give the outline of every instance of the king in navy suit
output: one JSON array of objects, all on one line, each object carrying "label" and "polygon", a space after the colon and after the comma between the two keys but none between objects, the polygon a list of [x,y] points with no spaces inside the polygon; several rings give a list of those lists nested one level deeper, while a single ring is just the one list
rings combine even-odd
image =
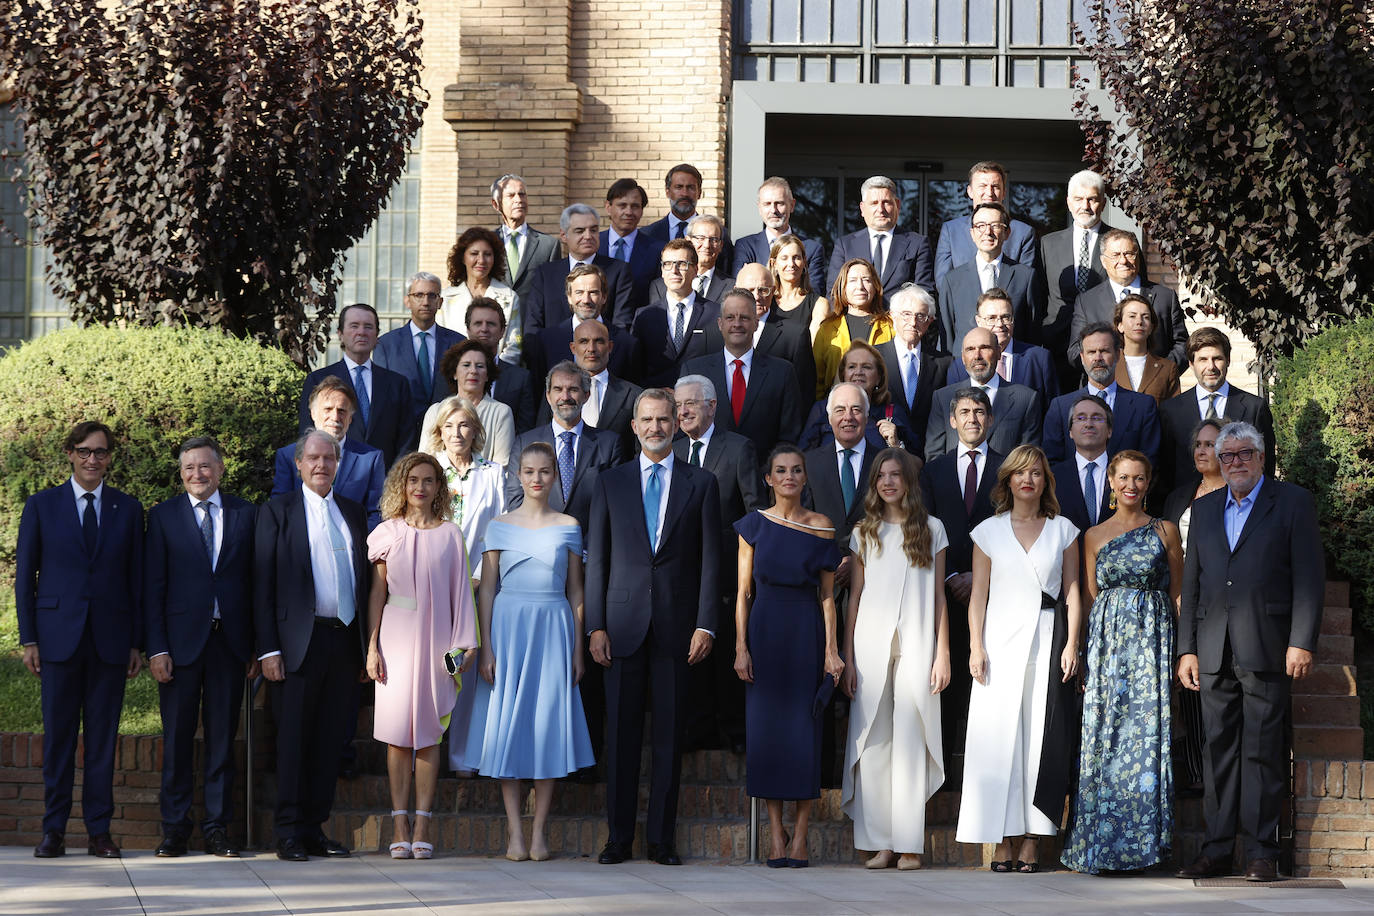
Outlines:
[{"label": "king in navy suit", "polygon": [[[341,441],[342,449],[333,489],[340,495],[363,506],[367,514],[367,525],[369,532],[381,521],[379,505],[386,473],[382,452],[356,439],[346,438],[356,407],[353,390],[342,380],[334,376],[326,376],[312,392],[309,405],[312,427],[323,430]],[[281,447],[275,454],[272,496],[280,496],[300,487],[301,481],[295,462],[295,444]]]},{"label": "king in navy suit", "polygon": [[44,835],[33,853],[42,859],[65,854],[65,832],[72,804],[78,734],[84,726],[84,776],[82,806],[90,855],[117,858],[121,852],[109,834],[113,807],[113,764],[125,680],[138,674],[143,633],[141,601],[143,512],[140,502],[104,483],[114,445],[112,431],[103,423],[87,421],[74,426],[62,446],[73,473],[67,482],[35,494],[25,502],[16,545],[15,597],[23,664],[40,679],[43,723]]}]

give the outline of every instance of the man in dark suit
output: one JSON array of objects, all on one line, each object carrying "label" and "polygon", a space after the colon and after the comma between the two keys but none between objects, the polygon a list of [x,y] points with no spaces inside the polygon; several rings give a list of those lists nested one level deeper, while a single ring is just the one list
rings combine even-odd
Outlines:
[{"label": "man in dark suit", "polygon": [[352,387],[358,408],[357,419],[349,428],[349,435],[381,450],[388,469],[399,454],[404,453],[411,438],[413,423],[410,388],[405,378],[375,362],[372,357],[378,338],[379,321],[377,313],[370,305],[357,303],[346,307],[340,312],[339,329],[342,360],[311,372],[306,378],[298,404],[299,428],[302,433],[311,427],[309,406],[311,393],[323,377],[331,375],[342,379]]},{"label": "man in dark suit", "polygon": [[914,282],[934,294],[936,287],[931,248],[924,236],[914,232],[896,231],[902,204],[896,184],[885,176],[872,176],[863,183],[860,209],[866,228],[840,238],[831,254],[825,290],[831,289],[845,262],[854,258],[861,258],[873,264],[884,290],[896,290],[907,282]]},{"label": "man in dark suit", "polygon": [[[967,662],[970,646],[967,607],[971,593],[973,544],[969,533],[992,514],[991,493],[1005,455],[989,447],[987,437],[993,422],[992,406],[984,390],[966,387],[956,393],[945,416],[958,439],[958,447],[930,460],[921,471],[922,500],[931,516],[941,519],[948,539],[945,563],[945,587],[949,604],[949,625],[951,681],[941,697],[945,762],[950,775],[961,773],[971,681]],[[959,785],[952,778],[945,785]]]},{"label": "man in dark suit", "polygon": [[37,858],[51,858],[65,855],[65,832],[72,805],[78,733],[84,728],[84,771],[82,808],[90,856],[120,858],[120,850],[110,836],[114,755],[125,683],[139,672],[143,629],[140,607],[142,570],[143,512],[139,501],[104,484],[114,446],[111,430],[103,423],[88,421],[77,424],[65,438],[63,449],[73,473],[68,481],[27,498],[19,525],[15,559],[15,597],[23,665],[40,680],[43,735],[44,814],[42,839],[33,851]]},{"label": "man in dark suit", "polygon": [[1157,466],[1161,441],[1159,417],[1154,398],[1119,388],[1115,380],[1116,365],[1121,356],[1122,340],[1120,333],[1107,324],[1093,324],[1083,329],[1079,340],[1081,362],[1088,378],[1086,387],[1060,396],[1051,403],[1044,420],[1043,447],[1051,464],[1062,462],[1070,455],[1067,436],[1070,410],[1082,393],[1098,396],[1111,408],[1113,417],[1112,432],[1107,445],[1108,459],[1123,450],[1132,449],[1144,453],[1153,466]]},{"label": "man in dark suit", "polygon": [[[369,533],[381,520],[379,505],[386,474],[382,453],[366,443],[346,436],[356,408],[353,389],[345,382],[334,376],[325,376],[312,392],[309,404],[312,427],[327,432],[341,442],[341,455],[333,485],[335,492],[344,498],[363,506],[367,514],[367,525]],[[296,446],[292,444],[281,448],[275,453],[272,497],[280,496],[300,488],[301,480],[296,463]]]},{"label": "man in dark suit", "polygon": [[[537,378],[545,378],[549,367],[569,358],[575,330],[582,322],[592,320],[604,323],[603,312],[606,299],[604,271],[594,265],[580,266],[567,275],[567,299],[572,315],[555,327],[545,329],[540,336],[542,346],[525,354],[531,373]],[[611,348],[606,368],[619,377],[633,380],[639,373],[638,343],[629,331],[612,324],[606,324]]]},{"label": "man in dark suit", "polygon": [[258,511],[255,535],[254,627],[263,674],[268,681],[276,729],[276,792],[275,827],[278,859],[304,862],[309,856],[348,857],[349,849],[323,834],[332,807],[341,745],[357,706],[346,699],[356,696],[365,657],[365,616],[370,588],[371,567],[367,560],[365,513],[361,505],[336,495],[332,487],[340,455],[339,441],[322,430],[310,430],[297,442],[296,464],[304,485],[269,501]]},{"label": "man in dark suit", "polygon": [[711,652],[719,610],[720,504],[715,475],[674,458],[671,442],[677,426],[672,392],[658,388],[642,392],[635,406],[634,428],[641,448],[639,458],[598,476],[589,526],[585,624],[592,658],[606,669],[608,838],[598,862],[614,865],[631,857],[636,818],[646,695],[652,695],[651,775],[646,836],[648,857],[662,865],[681,865],[675,846],[676,811],[688,697],[688,670]]},{"label": "man in dark suit", "polygon": [[1069,433],[1075,451],[1070,458],[1051,467],[1056,483],[1056,494],[1062,514],[1075,524],[1081,534],[1114,514],[1109,498],[1107,445],[1112,429],[1112,411],[1105,401],[1094,395],[1081,394],[1071,407]]},{"label": "man in dark suit", "polygon": [[1206,834],[1200,857],[1177,873],[1182,878],[1203,878],[1229,874],[1237,828],[1245,840],[1248,881],[1275,881],[1280,813],[1287,795],[1287,759],[1284,722],[1290,702],[1291,681],[1311,674],[1323,610],[1325,565],[1313,499],[1309,491],[1264,475],[1265,444],[1260,431],[1246,422],[1232,422],[1220,431],[1214,446],[1226,486],[1193,503],[1183,579],[1178,644],[1178,678],[1187,689],[1200,690],[1204,731],[1204,811]]},{"label": "man in dark suit", "polygon": [[992,289],[1000,289],[1003,298],[1011,303],[1016,327],[1021,333],[1021,339],[1032,342],[1039,329],[1045,306],[1043,285],[1032,265],[1018,262],[1005,251],[1004,244],[1009,225],[1009,216],[1001,204],[980,204],[975,206],[970,231],[977,252],[974,257],[948,271],[939,282],[940,329],[942,349],[951,350],[967,331],[977,325],[977,308],[981,296]]},{"label": "man in dark suit", "polygon": [[758,458],[764,459],[779,441],[796,441],[801,429],[803,417],[795,373],[786,361],[764,355],[754,348],[754,334],[758,323],[754,298],[739,289],[728,294],[721,308],[717,326],[723,348],[683,362],[681,375],[698,375],[709,378],[726,403],[714,418],[721,429],[742,434],[752,441]]},{"label": "man in dark suit", "polygon": [[935,336],[931,331],[935,321],[936,309],[934,297],[921,287],[911,284],[896,291],[889,299],[894,335],[892,340],[876,345],[885,363],[893,420],[903,438],[902,447],[919,457],[924,456],[926,433],[934,392],[943,385],[951,363],[951,356],[938,353],[928,339]]},{"label": "man in dark suit", "polygon": [[1040,245],[1040,260],[1047,283],[1047,308],[1040,337],[1041,343],[1054,354],[1061,387],[1074,388],[1078,385],[1079,366],[1067,358],[1073,307],[1078,296],[1107,280],[1101,261],[1101,245],[1103,234],[1112,228],[1101,220],[1107,201],[1105,182],[1098,173],[1083,169],[1069,178],[1066,201],[1073,222],[1069,227],[1043,236]]},{"label": "man in dark suit", "polygon": [[[642,388],[610,373],[607,362],[614,352],[609,329],[598,320],[587,320],[579,324],[570,348],[575,365],[587,373],[589,381],[589,393],[581,409],[582,420],[588,425],[612,434],[619,440],[621,455],[633,455],[636,441],[630,425],[633,415],[633,404]],[[539,424],[549,423],[552,417],[552,406],[546,398],[540,405]]]},{"label": "man in dark suit", "polygon": [[928,462],[957,447],[955,429],[946,421],[958,393],[965,388],[972,387],[985,391],[991,406],[991,431],[988,437],[993,450],[1005,455],[1020,444],[1041,444],[1043,407],[1038,394],[1028,387],[1002,381],[996,370],[1000,355],[996,334],[985,327],[971,329],[964,337],[960,355],[968,377],[966,381],[944,386],[935,392],[926,428],[925,457]]},{"label": "man in dark suit", "polygon": [[191,812],[194,781],[193,752],[197,726],[204,722],[204,819],[200,826],[208,854],[236,858],[240,851],[227,834],[234,817],[235,743],[245,679],[258,671],[253,639],[252,579],[256,508],[249,503],[219,490],[225,467],[218,442],[206,436],[187,439],[178,451],[179,473],[185,492],[159,504],[149,511],[145,545],[144,612],[147,657],[152,675],[158,682],[164,742],[160,799],[163,839],[156,852],[159,857],[185,856],[192,827]]},{"label": "man in dark suit", "polygon": [[[691,230],[691,220],[698,215],[697,204],[702,194],[703,178],[699,170],[689,163],[679,163],[670,169],[665,178],[665,195],[670,211],[662,218],[645,227],[646,234],[664,244],[673,239],[689,237]],[[722,275],[729,276],[733,270],[733,247],[728,236],[723,234],[719,251],[719,264]]]},{"label": "man in dark suit", "polygon": [[[765,180],[758,190],[756,201],[764,227],[763,231],[738,239],[735,244],[734,270],[738,276],[746,264],[757,263],[768,267],[772,244],[783,235],[798,235],[789,223],[796,204],[790,185],[785,178],[773,176]],[[813,290],[826,296],[824,247],[817,241],[798,236],[801,240],[807,263],[808,274]]]},{"label": "man in dark suit", "polygon": [[659,274],[660,255],[666,243],[638,229],[648,199],[646,190],[632,178],[623,178],[613,182],[606,194],[605,211],[611,227],[600,232],[598,253],[627,265],[631,276],[632,288],[629,305],[631,320],[634,313],[650,303],[649,285]]},{"label": "man in dark suit", "polygon": [[1160,405],[1162,441],[1160,476],[1165,478],[1160,491],[1166,493],[1196,474],[1192,454],[1192,435],[1197,424],[1204,418],[1214,417],[1245,421],[1259,429],[1265,443],[1265,474],[1273,477],[1275,462],[1275,438],[1272,414],[1268,405],[1262,398],[1230,385],[1227,379],[1231,357],[1231,342],[1224,332],[1212,327],[1203,327],[1193,332],[1188,339],[1187,356],[1198,384]]},{"label": "man in dark suit", "polygon": [[1069,360],[1077,360],[1079,351],[1078,336],[1082,328],[1095,323],[1106,323],[1115,327],[1114,315],[1116,303],[1127,294],[1133,293],[1141,296],[1149,302],[1155,318],[1153,331],[1149,341],[1149,349],[1155,356],[1170,358],[1181,371],[1187,367],[1185,317],[1176,293],[1163,285],[1149,283],[1140,277],[1138,267],[1142,257],[1139,244],[1134,234],[1113,228],[1101,235],[1101,260],[1108,280],[1079,295],[1074,304],[1068,351]]},{"label": "man in dark suit", "polygon": [[[684,375],[674,389],[681,433],[673,443],[675,459],[705,469],[715,475],[719,489],[721,514],[719,582],[722,591],[717,640],[722,647],[735,646],[734,606],[737,590],[738,537],[732,526],[744,515],[765,505],[759,470],[760,460],[749,438],[720,428],[715,422],[718,410],[717,390],[711,380],[701,375]],[[738,753],[744,750],[744,687],[733,668],[733,652],[722,650],[691,670],[690,689],[694,707],[692,719],[687,724],[687,747],[729,747]]]},{"label": "man in dark suit", "polygon": [[402,326],[386,333],[378,341],[373,357],[376,365],[404,376],[409,386],[413,416],[411,435],[405,446],[406,452],[418,449],[420,436],[419,423],[430,405],[448,396],[451,386],[438,370],[443,355],[449,348],[465,339],[462,334],[437,324],[436,317],[441,302],[439,278],[431,273],[419,272],[408,279],[405,302],[412,319]]},{"label": "man in dark suit", "polygon": [[568,255],[537,267],[531,281],[528,297],[521,302],[524,339],[523,348],[527,352],[537,345],[537,338],[542,329],[556,326],[570,315],[566,293],[566,279],[573,268],[581,264],[595,264],[605,273],[608,301],[604,311],[612,323],[628,329],[633,318],[632,297],[632,277],[626,263],[598,253],[598,237],[599,218],[595,210],[583,203],[573,203],[563,210],[560,219],[560,238],[567,247]]},{"label": "man in dark suit", "polygon": [[[994,287],[978,296],[976,308],[976,326],[993,330],[1001,350],[995,371],[1002,380],[1031,388],[1040,396],[1042,405],[1048,405],[1060,392],[1051,354],[1044,347],[1025,343],[1015,338],[1016,314],[1008,295],[998,287]],[[948,384],[956,384],[969,378],[961,359],[950,362],[946,380]]]},{"label": "man in dark suit", "polygon": [[[772,275],[764,264],[750,263],[742,266],[733,288],[750,293],[753,297],[758,325],[754,333],[754,348],[760,354],[783,360],[790,364],[797,378],[799,401],[803,414],[815,397],[816,381],[815,359],[807,326],[804,322],[780,320],[776,312],[776,294]],[[689,360],[725,347],[718,325],[709,327],[703,339],[693,339],[687,355]]]},{"label": "man in dark suit", "polygon": [[[971,215],[949,219],[941,227],[935,255],[934,277],[937,284],[952,270],[975,259],[976,249],[970,231],[975,218]],[[975,207],[986,204],[995,204],[1005,207],[1007,203],[1008,180],[1005,168],[996,162],[984,161],[973,164],[969,172],[969,181],[966,192]],[[1019,220],[1011,220],[1005,240],[1007,254],[1017,263],[1033,268],[1037,267],[1036,237],[1033,227]]]},{"label": "man in dark suit", "polygon": [[[724,223],[719,217],[708,214],[697,214],[688,221],[685,238],[692,243],[698,254],[697,270],[692,285],[698,295],[711,301],[719,302],[722,296],[736,285],[734,279],[721,268],[719,259],[724,239]],[[656,276],[649,288],[649,301],[660,301],[666,298],[667,289],[663,276]]]},{"label": "man in dark suit", "polygon": [[667,299],[652,304],[637,314],[631,330],[638,343],[642,366],[639,380],[645,387],[658,387],[672,384],[680,374],[680,367],[690,350],[695,347],[694,337],[703,336],[706,328],[715,322],[719,314],[719,303],[702,298],[693,288],[697,255],[695,248],[686,239],[674,239],[662,251],[661,271],[668,293]]},{"label": "man in dark suit", "polygon": [[[489,383],[489,395],[511,408],[516,434],[529,430],[537,421],[536,398],[536,376],[524,367],[499,358],[499,376]],[[469,305],[465,314],[465,324],[472,339],[484,344],[490,353],[498,353],[507,328],[505,312],[496,301],[485,297],[476,297]],[[454,389],[450,383],[449,394]],[[530,351],[526,350],[527,359]]]},{"label": "man in dark suit", "polygon": [[527,223],[528,197],[526,182],[518,175],[506,174],[494,181],[491,187],[492,206],[500,214],[501,223],[497,230],[505,249],[505,273],[501,279],[517,293],[523,303],[527,300],[536,267],[559,259],[559,241],[557,237],[537,231]]}]

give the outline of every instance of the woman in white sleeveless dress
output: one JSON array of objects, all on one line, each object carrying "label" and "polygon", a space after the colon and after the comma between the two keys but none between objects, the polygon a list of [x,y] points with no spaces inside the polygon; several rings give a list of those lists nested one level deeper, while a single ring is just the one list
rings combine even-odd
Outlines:
[{"label": "woman in white sleeveless dress", "polygon": [[[1055,836],[1070,782],[1072,759],[1072,702],[1062,689],[1078,672],[1082,615],[1078,581],[1079,563],[1076,526],[1059,514],[1053,478],[1042,450],[1025,444],[1013,450],[1001,466],[992,498],[997,514],[974,529],[973,589],[969,605],[971,697],[969,710],[963,790],[956,839],[962,843],[997,844],[991,865],[993,872],[1039,872],[1037,836]],[[1068,605],[1065,617],[1056,613],[1059,606]],[[1013,862],[1012,844],[1021,839]]]},{"label": "woman in white sleeveless dress", "polygon": [[877,852],[866,864],[869,869],[883,869],[895,863],[900,870],[919,869],[924,848],[926,803],[945,781],[939,693],[950,683],[949,630],[943,582],[947,536],[941,520],[929,516],[921,502],[916,458],[899,448],[888,448],[876,455],[864,504],[865,516],[851,535],[852,564],[843,690],[852,698],[841,807],[853,821],[855,847]]}]

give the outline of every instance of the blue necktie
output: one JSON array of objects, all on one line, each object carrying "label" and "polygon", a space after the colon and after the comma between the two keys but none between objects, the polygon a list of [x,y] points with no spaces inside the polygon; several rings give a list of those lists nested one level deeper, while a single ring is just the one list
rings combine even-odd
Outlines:
[{"label": "blue necktie", "polygon": [[617,239],[613,248],[613,255],[615,259],[623,261],[629,261],[626,252],[626,244],[624,239]]},{"label": "blue necktie", "polygon": [[846,513],[852,508],[856,492],[856,481],[851,459],[855,453],[853,449],[846,448],[842,450],[843,459],[840,476],[842,492]]},{"label": "blue necktie", "polygon": [[571,431],[565,431],[559,435],[560,445],[558,459],[558,465],[563,502],[566,506],[574,477],[575,469],[574,442],[575,434]]},{"label": "blue necktie", "polygon": [[355,391],[359,406],[359,410],[365,431],[367,429],[370,411],[370,399],[367,392],[363,366],[358,366],[353,369]]},{"label": "blue necktie", "polygon": [[417,366],[421,387],[429,398],[432,388],[432,379],[430,365],[430,359],[428,343],[429,332],[423,331],[418,334],[419,342],[419,347],[417,355]]},{"label": "blue necktie", "polygon": [[1095,471],[1096,467],[1095,462],[1087,465],[1085,472],[1084,495],[1088,518],[1090,527],[1096,524],[1098,512],[1098,493],[1095,481]]},{"label": "blue necktie", "polygon": [[910,409],[914,401],[918,380],[918,370],[915,350],[907,352],[907,363],[908,371],[904,386],[904,391],[906,402],[905,406]]},{"label": "blue necktie", "polygon": [[338,618],[346,625],[352,622],[356,613],[356,608],[351,571],[351,554],[327,502],[324,509],[327,522],[335,569],[336,584],[338,593]]},{"label": "blue necktie", "polygon": [[644,507],[645,517],[651,551],[656,550],[656,536],[658,528],[658,518],[662,484],[659,476],[662,470],[662,465],[656,463],[651,465],[651,474],[644,491]]}]

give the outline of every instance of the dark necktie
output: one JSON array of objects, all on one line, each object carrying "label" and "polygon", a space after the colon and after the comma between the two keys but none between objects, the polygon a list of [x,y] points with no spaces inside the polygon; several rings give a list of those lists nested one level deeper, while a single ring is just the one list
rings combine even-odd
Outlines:
[{"label": "dark necktie", "polygon": [[575,436],[573,431],[566,431],[560,434],[560,446],[558,463],[562,496],[565,505],[566,505],[575,474],[575,459],[573,447]]},{"label": "dark necktie", "polygon": [[202,538],[212,569],[214,565],[214,525],[211,513],[211,503],[203,500],[197,503],[197,508],[201,510],[202,516],[200,531]]},{"label": "dark necktie", "polygon": [[845,448],[842,452],[843,459],[841,466],[841,485],[846,514],[851,510],[856,493],[856,480],[851,459],[855,453],[853,449]]},{"label": "dark necktie", "polygon": [[1088,287],[1091,276],[1091,272],[1088,261],[1088,232],[1084,231],[1081,236],[1077,261],[1076,282],[1077,291],[1082,294]]},{"label": "dark necktie", "polygon": [[971,518],[974,512],[974,506],[978,484],[977,461],[980,453],[975,450],[969,450],[965,455],[970,459],[965,473],[964,490],[964,502],[967,516]]},{"label": "dark necktie", "polygon": [[703,443],[700,439],[692,443],[691,452],[689,460],[689,464],[693,466],[700,467],[701,463],[700,457]]},{"label": "dark necktie", "polygon": [[1096,463],[1088,463],[1085,469],[1084,496],[1089,526],[1095,525],[1097,521],[1098,509],[1098,490],[1095,480]]},{"label": "dark necktie", "polygon": [[873,254],[873,266],[875,275],[880,279],[883,273],[884,261],[883,245],[885,238],[885,234],[879,233],[874,237]]},{"label": "dark necktie", "polygon": [[355,392],[359,407],[359,412],[364,430],[367,430],[370,411],[370,398],[368,394],[363,366],[356,366],[353,371]]},{"label": "dark necktie", "polygon": [[685,221],[677,222],[676,230],[674,236],[675,239],[680,239],[684,237],[686,225]]},{"label": "dark necktie", "polygon": [[417,354],[417,368],[422,390],[428,394],[432,388],[432,379],[430,365],[430,359],[428,342],[429,332],[423,331],[418,334],[419,346]]},{"label": "dark necktie", "polygon": [[1205,415],[1205,419],[1218,419],[1216,408],[1216,402],[1218,395],[1214,392],[1207,395],[1208,406]]},{"label": "dark necktie", "polygon": [[82,525],[83,535],[88,554],[94,555],[98,534],[98,520],[94,505],[95,497],[93,493],[85,493],[82,498],[87,502],[82,517]]},{"label": "dark necktie", "polygon": [[683,345],[685,329],[684,325],[685,319],[686,306],[685,302],[677,303],[673,331],[673,343],[675,352],[681,353]]}]

